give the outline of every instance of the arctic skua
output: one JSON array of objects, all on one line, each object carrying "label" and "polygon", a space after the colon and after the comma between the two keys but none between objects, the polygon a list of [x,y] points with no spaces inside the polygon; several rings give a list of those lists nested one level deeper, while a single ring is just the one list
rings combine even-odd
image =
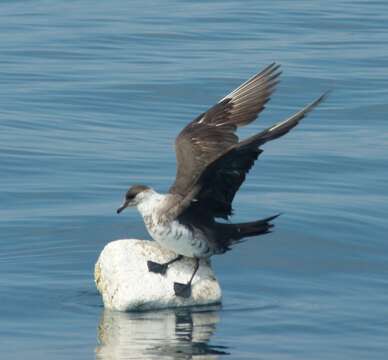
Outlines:
[{"label": "arctic skua", "polygon": [[195,258],[195,265],[191,276],[187,283],[174,283],[174,291],[177,296],[187,297],[191,296],[191,284],[198,269],[200,258],[207,258],[216,254],[223,254],[244,238],[267,234],[273,226],[272,222],[278,215],[272,216],[259,220],[235,224],[217,219],[227,219],[233,214],[232,203],[236,193],[244,181],[247,174],[262,151],[261,146],[267,142],[281,137],[293,128],[313,109],[325,98],[324,94],[287,119],[272,126],[241,141],[236,134],[237,129],[253,122],[264,108],[274,90],[280,75],[279,65],[274,63],[252,77],[223,98],[215,105],[192,121],[180,132],[175,143],[177,166],[176,179],[167,194],[162,194],[145,185],[132,185],[126,193],[123,205],[117,210],[117,214],[129,206],[136,206],[143,218],[147,229],[152,238],[162,246],[175,252],[177,256],[164,264],[148,261],[148,270],[163,275],[170,265],[184,257]]}]

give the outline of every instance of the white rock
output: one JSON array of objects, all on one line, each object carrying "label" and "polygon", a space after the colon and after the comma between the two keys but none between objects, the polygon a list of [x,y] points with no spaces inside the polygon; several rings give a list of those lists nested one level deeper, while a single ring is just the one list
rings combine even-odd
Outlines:
[{"label": "white rock", "polygon": [[132,239],[112,241],[105,246],[95,266],[95,280],[97,288],[101,294],[106,308],[121,311],[142,310],[189,306],[215,304],[221,302],[221,288],[210,266],[210,260],[201,259],[198,271],[192,282],[192,294],[190,298],[177,297],[174,292],[174,282],[187,283],[190,278],[194,268],[194,259],[185,258],[172,264],[165,275],[156,274],[148,271],[147,262],[149,260],[160,263],[166,262],[174,258],[176,254],[159,246],[156,242]]}]

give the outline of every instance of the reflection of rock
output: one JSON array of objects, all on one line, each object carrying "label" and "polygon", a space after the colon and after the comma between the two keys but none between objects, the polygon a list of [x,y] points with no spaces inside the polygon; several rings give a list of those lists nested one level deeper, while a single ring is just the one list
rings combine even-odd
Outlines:
[{"label": "reflection of rock", "polygon": [[102,296],[105,307],[121,311],[150,309],[172,307],[178,307],[196,305],[203,305],[219,303],[221,299],[221,289],[210,266],[210,262],[206,260],[201,260],[199,269],[192,283],[192,296],[186,299],[175,295],[173,287],[174,282],[186,283],[191,276],[194,266],[194,260],[186,258],[171,265],[165,275],[148,272],[147,261],[150,260],[161,263],[167,262],[176,256],[176,254],[159,246],[156,242],[137,240],[119,240],[110,243],[104,248],[95,267],[95,277],[96,285]]},{"label": "reflection of rock", "polygon": [[98,330],[98,336],[100,345],[96,350],[96,360],[137,359],[191,359],[193,355],[197,359],[218,359],[218,354],[226,354],[222,348],[208,345],[209,340],[215,330],[219,320],[217,308],[197,309],[182,308],[178,309],[164,310],[156,312],[139,312],[125,313],[108,310],[103,310]]}]

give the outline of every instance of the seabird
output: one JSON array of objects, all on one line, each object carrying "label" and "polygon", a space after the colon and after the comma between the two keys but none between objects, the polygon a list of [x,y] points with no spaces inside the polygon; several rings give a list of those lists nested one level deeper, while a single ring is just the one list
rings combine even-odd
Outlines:
[{"label": "seabird", "polygon": [[236,134],[237,128],[250,124],[265,107],[275,89],[280,74],[279,65],[273,63],[235,89],[207,111],[198,116],[181,131],[175,142],[177,165],[176,179],[167,194],[160,194],[150,187],[143,185],[133,185],[126,193],[124,202],[117,213],[130,206],[136,206],[143,218],[147,229],[152,238],[162,246],[175,252],[177,256],[165,264],[147,261],[149,271],[164,274],[167,270],[168,266],[184,257],[195,258],[195,265],[192,275],[186,284],[173,283],[176,296],[187,297],[191,296],[191,284],[199,266],[199,259],[226,252],[243,238],[267,234],[273,226],[272,222],[278,215],[255,221],[240,223],[234,223],[215,221],[219,218],[227,220],[233,213],[232,204],[235,195],[255,161],[262,152],[261,146],[271,140],[281,137],[294,127],[314,108],[325,98],[326,93],[287,119],[272,126],[241,141]]}]

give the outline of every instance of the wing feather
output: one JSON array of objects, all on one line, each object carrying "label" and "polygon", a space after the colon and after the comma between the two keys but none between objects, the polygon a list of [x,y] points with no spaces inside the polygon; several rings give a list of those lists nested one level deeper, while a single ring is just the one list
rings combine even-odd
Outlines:
[{"label": "wing feather", "polygon": [[209,164],[195,183],[195,190],[190,195],[192,199],[197,199],[192,203],[188,197],[179,212],[183,212],[187,207],[194,208],[199,213],[206,213],[210,218],[219,217],[227,219],[233,213],[232,204],[235,195],[258,157],[264,151],[259,147],[268,141],[276,139],[286,134],[293,128],[310,112],[326,98],[327,92],[287,119],[272,126],[246,139],[231,146]]},{"label": "wing feather", "polygon": [[264,151],[259,147],[268,141],[276,139],[286,134],[300,122],[303,118],[326,98],[327,92],[287,119],[272,126],[259,133],[248,138],[231,147],[209,165],[202,174],[198,182],[201,186],[201,188],[196,196],[197,200],[195,204],[196,207],[201,207],[213,217],[220,217],[225,219],[233,213],[232,204],[234,197],[257,158]]},{"label": "wing feather", "polygon": [[170,193],[186,196],[192,188],[206,167],[229,148],[238,143],[238,138],[235,133],[237,128],[251,123],[264,108],[275,88],[280,74],[279,65],[273,63],[228,94],[206,112],[200,115],[184,128],[178,136],[175,143],[177,162],[177,171],[175,183],[170,189]]}]

